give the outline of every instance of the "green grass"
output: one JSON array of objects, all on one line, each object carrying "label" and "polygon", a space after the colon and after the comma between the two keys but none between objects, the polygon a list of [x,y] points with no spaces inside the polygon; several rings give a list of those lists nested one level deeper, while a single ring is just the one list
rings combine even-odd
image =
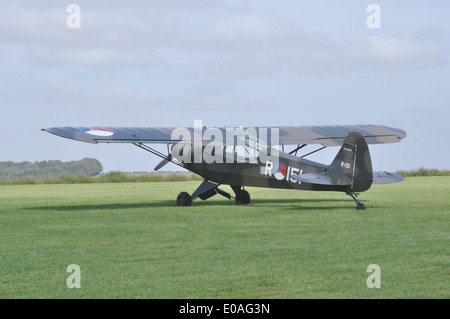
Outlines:
[{"label": "green grass", "polygon": [[[409,177],[402,183],[374,186],[359,197],[367,206],[367,211],[357,211],[351,197],[338,193],[248,188],[252,198],[251,205],[239,206],[219,195],[204,202],[195,200],[192,207],[175,207],[175,198],[180,191],[193,192],[200,182],[122,183],[54,185],[0,185],[0,298],[450,298],[450,292],[450,177]],[[78,264],[81,269],[81,289],[69,289],[66,285],[68,264]],[[381,269],[381,289],[368,289],[366,267],[377,263]]]},{"label": "green grass", "polygon": [[131,183],[138,182],[163,182],[186,181],[200,181],[204,180],[200,176],[190,172],[160,172],[144,173],[146,172],[127,173],[119,171],[111,171],[109,172],[94,176],[82,175],[84,174],[76,175],[63,175],[47,178],[41,178],[34,176],[24,176],[23,178],[15,179],[0,179],[0,185],[19,185],[42,184],[75,184],[98,183],[123,183],[127,182]]}]

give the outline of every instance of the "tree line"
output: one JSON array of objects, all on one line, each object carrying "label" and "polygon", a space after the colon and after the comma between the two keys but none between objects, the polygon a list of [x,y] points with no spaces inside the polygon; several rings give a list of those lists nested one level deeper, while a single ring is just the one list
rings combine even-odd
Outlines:
[{"label": "tree line", "polygon": [[60,160],[48,160],[32,162],[25,161],[21,162],[16,162],[8,161],[0,162],[0,181],[18,180],[35,179],[40,180],[57,178],[61,176],[76,176],[80,175],[87,176],[94,176],[100,174],[103,170],[103,166],[97,159],[91,158],[85,158],[75,161],[64,162]]},{"label": "tree line", "polygon": [[[55,184],[78,183],[109,183],[132,182],[149,182],[172,181],[202,181],[201,177],[191,172],[137,172],[129,173],[117,171],[111,171],[106,173],[102,173],[103,169],[101,162],[93,158],[84,158],[78,161],[63,162],[60,160],[51,160],[37,161],[33,163],[28,161],[20,162],[5,161],[0,163],[0,184]],[[420,167],[419,169],[411,170],[397,170],[396,173],[406,177],[415,176],[450,176],[450,171]]]}]

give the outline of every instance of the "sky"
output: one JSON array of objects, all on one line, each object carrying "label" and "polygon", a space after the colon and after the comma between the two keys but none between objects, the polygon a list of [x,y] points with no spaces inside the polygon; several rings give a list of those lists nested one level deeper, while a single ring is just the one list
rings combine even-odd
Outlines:
[{"label": "sky", "polygon": [[[379,124],[404,129],[409,136],[400,143],[370,146],[374,170],[416,169],[420,167],[450,169],[449,125],[450,113],[450,2],[446,0],[424,1],[279,0],[172,0],[24,1],[12,0],[0,5],[0,161],[78,160],[87,157],[98,158],[106,171],[152,171],[160,159],[130,144],[104,144],[94,145],[63,139],[41,131],[41,128],[64,126],[150,126],[191,127],[197,119],[210,128],[233,124],[246,126]],[[330,147],[308,158],[330,164],[339,149]],[[70,4],[77,4],[80,10],[77,19],[67,9]],[[180,170],[177,166],[169,164],[163,170]],[[369,4],[377,4],[379,11],[368,10]],[[378,27],[370,28],[373,22],[379,22]]]}]

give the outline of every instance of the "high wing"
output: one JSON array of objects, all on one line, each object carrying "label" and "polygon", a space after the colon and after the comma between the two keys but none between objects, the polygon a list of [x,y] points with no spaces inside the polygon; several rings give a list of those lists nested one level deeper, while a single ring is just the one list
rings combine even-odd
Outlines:
[{"label": "high wing", "polygon": [[400,142],[400,140],[406,137],[406,132],[400,129],[377,125],[347,125],[345,126],[284,126],[280,127],[280,143],[284,145],[309,144],[321,144],[326,147],[333,146],[341,146],[350,132],[358,132],[362,134],[368,144],[379,144]]},{"label": "high wing", "polygon": [[[293,126],[263,127],[269,129],[279,129],[279,144],[284,145],[319,144],[325,147],[332,146],[340,146],[343,142],[350,132],[358,132],[362,134],[368,144],[395,143],[406,137],[406,132],[400,129],[377,125],[347,125],[345,126]],[[172,133],[175,127],[54,127],[41,130],[66,138],[89,143],[161,143],[165,144],[178,143],[181,141],[180,137],[172,138]],[[230,128],[218,128],[222,132],[224,139],[229,129]],[[186,127],[193,139],[195,129],[191,127]],[[243,127],[244,131],[251,127]]]},{"label": "high wing", "polygon": [[180,139],[171,139],[172,132],[175,128],[165,127],[156,127],[152,128],[148,127],[143,128],[139,127],[52,127],[54,128],[42,129],[42,130],[56,135],[62,137],[88,143],[161,143],[165,144],[170,143],[177,143],[181,141]]}]

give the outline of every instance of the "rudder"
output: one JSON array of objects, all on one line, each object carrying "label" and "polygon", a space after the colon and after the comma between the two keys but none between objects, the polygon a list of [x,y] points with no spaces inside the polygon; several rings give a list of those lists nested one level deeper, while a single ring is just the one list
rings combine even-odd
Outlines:
[{"label": "rudder", "polygon": [[340,150],[333,161],[326,170],[326,175],[337,177],[345,177],[352,180],[350,191],[353,192],[362,192],[367,190],[371,187],[373,179],[372,164],[369,149],[367,143],[362,135],[358,132],[351,132],[346,138]]}]

